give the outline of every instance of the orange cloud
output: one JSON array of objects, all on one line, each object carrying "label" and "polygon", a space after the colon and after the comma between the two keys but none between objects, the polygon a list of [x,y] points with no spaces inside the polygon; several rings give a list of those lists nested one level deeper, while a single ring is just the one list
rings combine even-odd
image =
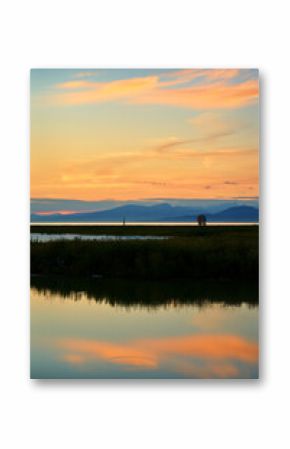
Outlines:
[{"label": "orange cloud", "polygon": [[[123,365],[127,367],[139,367],[145,369],[156,369],[163,363],[169,364],[175,372],[203,377],[210,375],[218,377],[233,377],[238,374],[238,368],[232,362],[242,362],[246,364],[255,364],[258,360],[258,347],[256,343],[234,335],[189,335],[191,336],[137,340],[122,344],[115,344],[103,341],[75,339],[63,339],[57,341],[57,346],[65,351],[63,360],[69,363],[85,363],[97,359],[101,359],[114,364]],[[191,358],[203,361],[201,365]]]},{"label": "orange cloud", "polygon": [[[199,70],[189,69],[163,75],[162,80],[160,76],[149,76],[105,82],[97,82],[82,80],[70,81],[56,85],[56,90],[62,90],[53,97],[58,104],[85,104],[112,101],[121,101],[133,104],[154,104],[203,109],[228,108],[241,107],[255,102],[258,97],[258,81],[253,79],[235,83],[231,82],[239,73],[238,69]],[[182,85],[198,79],[195,85],[187,86]]]},{"label": "orange cloud", "polygon": [[93,88],[100,83],[90,82],[91,81],[78,80],[73,80],[75,81],[70,81],[62,83],[57,84],[56,87],[59,89],[74,89]]},{"label": "orange cloud", "polygon": [[[110,361],[111,363],[129,365],[146,367],[147,368],[154,368],[156,365],[156,358],[152,354],[129,345],[118,345],[106,342],[91,340],[64,339],[58,342],[58,346],[70,351],[74,354],[76,353],[81,355],[84,361],[93,358],[99,358]],[[66,354],[63,360],[70,361]]]},{"label": "orange cloud", "polygon": [[253,103],[258,97],[258,83],[254,80],[250,80],[239,84],[229,84],[222,82],[206,85],[175,89],[155,89],[149,92],[145,95],[140,95],[136,98],[131,100],[132,103],[145,104],[158,104],[192,108],[199,109],[208,109],[231,108],[244,106]]},{"label": "orange cloud", "polygon": [[148,340],[144,342],[147,348],[150,348],[160,354],[179,354],[195,356],[195,357],[208,358],[234,359],[246,362],[252,363],[256,361],[258,356],[258,349],[257,345],[244,339],[243,338],[231,335],[205,335],[197,336],[193,336],[155,340]]},{"label": "orange cloud", "polygon": [[[67,215],[79,212],[80,211],[74,210],[53,210],[51,211],[41,211],[35,212],[35,215],[45,216],[57,214],[63,215]],[[82,212],[91,212],[88,210],[84,211]]]},{"label": "orange cloud", "polygon": [[182,69],[177,71],[169,72],[163,75],[163,79],[162,84],[163,87],[168,86],[179,85],[201,78],[205,79],[208,83],[208,81],[220,80],[218,81],[232,79],[239,75],[239,69]]},{"label": "orange cloud", "polygon": [[158,77],[154,76],[147,76],[149,77],[127,79],[100,83],[101,82],[79,81],[70,81],[56,85],[57,89],[68,90],[73,92],[66,92],[58,94],[54,98],[58,104],[84,104],[104,102],[108,101],[129,99],[145,93],[153,89],[158,83]]},{"label": "orange cloud", "polygon": [[66,362],[67,362],[71,364],[83,364],[85,362],[85,358],[82,356],[78,354],[66,354],[61,358]]}]

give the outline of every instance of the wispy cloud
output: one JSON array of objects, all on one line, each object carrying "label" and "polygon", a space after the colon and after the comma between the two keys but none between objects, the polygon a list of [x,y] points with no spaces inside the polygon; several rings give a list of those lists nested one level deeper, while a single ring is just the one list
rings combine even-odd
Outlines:
[{"label": "wispy cloud", "polygon": [[55,94],[53,100],[59,104],[85,104],[116,101],[134,104],[153,104],[202,109],[222,109],[242,107],[255,102],[258,96],[258,79],[240,80],[238,69],[222,70],[197,70],[191,69],[170,72],[166,75],[154,75],[103,82],[98,82],[86,80],[74,81],[69,81],[55,85]]},{"label": "wispy cloud", "polygon": [[81,71],[77,73],[74,76],[74,78],[84,78],[91,77],[96,75],[96,72],[90,71]]},{"label": "wispy cloud", "polygon": [[137,98],[129,100],[131,103],[144,104],[155,104],[173,106],[184,107],[196,109],[223,109],[241,107],[254,103],[258,96],[258,91],[257,82],[252,80],[237,84],[229,84],[225,81],[208,84],[176,89],[167,89],[159,88],[153,89],[145,95],[140,94]]},{"label": "wispy cloud", "polygon": [[199,142],[212,143],[222,138],[230,136],[236,133],[241,131],[243,124],[234,120],[233,118],[229,117],[224,118],[220,113],[216,112],[203,112],[194,117],[188,119],[188,122],[193,125],[193,129],[195,137],[194,141]]},{"label": "wispy cloud", "polygon": [[204,377],[233,377],[238,376],[241,365],[250,366],[257,363],[258,357],[258,347],[256,343],[235,335],[190,335],[181,337],[137,340],[126,343],[117,344],[105,341],[74,339],[61,339],[56,341],[56,346],[63,351],[62,360],[70,364],[84,364],[99,360],[104,360],[112,364],[122,366],[126,369],[135,368],[154,370],[159,368],[165,363],[171,363],[173,372]]},{"label": "wispy cloud", "polygon": [[[92,71],[83,69],[44,75],[40,88],[32,91],[32,96],[37,99],[37,107],[32,108],[31,169],[31,194],[37,197],[74,198],[92,200],[113,198],[119,201],[150,197],[197,198],[230,198],[241,195],[250,196],[258,194],[258,106],[239,109],[257,102],[258,90],[257,71],[232,69],[201,70],[193,69]],[[160,108],[142,107],[143,104],[169,106]],[[74,205],[64,205],[61,210],[74,210]],[[47,104],[54,104],[51,110],[47,110]],[[104,103],[110,103],[109,107],[104,107]],[[84,105],[97,105],[90,108]]]},{"label": "wispy cloud", "polygon": [[179,147],[181,147],[188,144],[193,142],[193,139],[182,139],[177,137],[171,136],[173,137],[163,138],[165,139],[160,139],[152,144],[151,149],[151,151],[158,153],[165,153],[169,150],[173,150]]},{"label": "wispy cloud", "polygon": [[127,79],[107,82],[79,81],[70,81],[55,85],[56,89],[64,90],[68,90],[71,92],[63,92],[55,95],[54,100],[61,104],[81,104],[96,103],[112,101],[132,100],[145,93],[152,91],[158,84],[158,77],[154,76],[147,76],[149,77]]},{"label": "wispy cloud", "polygon": [[[42,180],[44,190],[49,190],[52,196],[58,191],[75,193],[82,191],[91,192],[91,198],[97,199],[96,192],[102,191],[102,197],[126,200],[133,199],[137,196],[146,198],[154,193],[157,196],[166,196],[190,198],[199,196],[208,197],[207,191],[211,191],[211,197],[223,198],[241,194],[250,194],[249,190],[254,186],[256,192],[258,179],[256,175],[257,153],[256,149],[233,148],[229,147],[205,151],[173,138],[172,140],[144,149],[122,153],[100,153],[90,158],[85,157],[73,160],[62,166],[61,171],[54,174],[53,184]],[[235,185],[225,182],[230,174],[235,177]],[[233,173],[232,166],[238,167]],[[194,168],[196,176],[191,176]],[[67,209],[73,209],[70,205]],[[207,186],[211,186],[210,190]]]}]

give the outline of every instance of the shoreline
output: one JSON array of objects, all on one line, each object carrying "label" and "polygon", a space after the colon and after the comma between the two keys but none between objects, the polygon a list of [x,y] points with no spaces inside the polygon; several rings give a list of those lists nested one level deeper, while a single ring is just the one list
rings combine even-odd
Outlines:
[{"label": "shoreline", "polygon": [[101,235],[132,236],[159,236],[182,237],[190,237],[196,235],[208,235],[229,233],[233,232],[238,234],[241,233],[247,234],[248,233],[258,232],[260,226],[256,224],[246,225],[248,224],[222,225],[209,225],[205,226],[189,225],[177,225],[165,224],[161,226],[149,224],[136,225],[132,224],[123,226],[118,224],[88,224],[90,225],[82,224],[55,224],[57,225],[49,224],[40,224],[42,225],[30,224],[30,233],[57,234],[64,234]]}]

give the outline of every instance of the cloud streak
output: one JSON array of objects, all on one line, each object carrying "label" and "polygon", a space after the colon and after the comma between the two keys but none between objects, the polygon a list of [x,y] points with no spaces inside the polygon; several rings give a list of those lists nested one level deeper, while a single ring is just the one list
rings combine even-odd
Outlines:
[{"label": "cloud streak", "polygon": [[[93,200],[112,198],[119,201],[126,201],[136,198],[160,197],[185,198],[231,198],[235,196],[250,196],[258,194],[258,113],[257,105],[258,81],[257,71],[232,69],[200,70],[195,69],[141,70],[74,70],[57,74],[57,70],[37,73],[38,84],[31,90],[33,98],[31,140],[31,195],[36,197],[73,198]],[[74,210],[73,206],[67,205],[60,210]],[[155,108],[141,105],[163,105]]]},{"label": "cloud streak", "polygon": [[127,369],[139,369],[154,370],[169,362],[175,372],[190,376],[213,377],[235,377],[239,375],[240,364],[247,366],[256,365],[258,358],[258,344],[236,335],[187,335],[189,336],[136,340],[126,343],[117,344],[105,341],[77,339],[61,339],[56,342],[56,346],[63,351],[61,358],[66,363],[79,365],[98,360],[102,360],[115,365],[120,365]]},{"label": "cloud streak", "polygon": [[148,104],[153,105],[162,105],[182,107],[194,109],[223,109],[244,107],[257,101],[258,95],[258,83],[257,79],[240,80],[238,77],[240,72],[236,69],[226,70],[197,70],[189,69],[171,73],[161,76],[154,75],[102,82],[90,81],[85,79],[73,80],[55,85],[56,92],[52,100],[58,104],[71,105],[91,104],[116,101],[129,104],[142,105]]}]

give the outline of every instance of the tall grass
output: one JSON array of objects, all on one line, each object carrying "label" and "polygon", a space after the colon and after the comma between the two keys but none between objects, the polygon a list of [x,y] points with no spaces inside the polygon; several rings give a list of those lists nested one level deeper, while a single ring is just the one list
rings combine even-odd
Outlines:
[{"label": "tall grass", "polygon": [[229,230],[225,227],[216,232],[207,232],[210,228],[197,233],[192,237],[178,237],[166,240],[152,241],[83,241],[79,240],[69,241],[31,242],[31,272],[37,274],[62,274],[75,276],[80,275],[97,275],[105,277],[156,279],[188,278],[193,279],[258,279],[258,228],[245,231]]}]

